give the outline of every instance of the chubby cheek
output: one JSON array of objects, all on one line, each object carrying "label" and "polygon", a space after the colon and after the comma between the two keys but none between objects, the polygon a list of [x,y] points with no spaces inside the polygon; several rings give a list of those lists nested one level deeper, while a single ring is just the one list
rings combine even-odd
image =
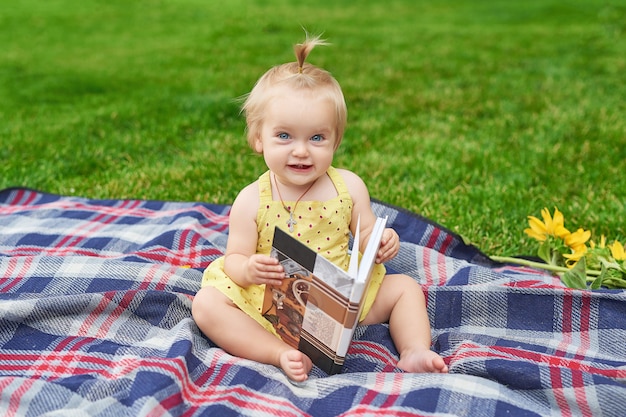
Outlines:
[{"label": "chubby cheek", "polygon": [[275,171],[283,168],[286,163],[285,158],[280,154],[272,149],[268,149],[266,148],[262,154],[266,165],[270,170]]},{"label": "chubby cheek", "polygon": [[330,166],[331,165],[333,161],[334,153],[330,150],[325,152],[318,154],[317,159],[317,161],[316,161],[318,165],[326,166]]}]

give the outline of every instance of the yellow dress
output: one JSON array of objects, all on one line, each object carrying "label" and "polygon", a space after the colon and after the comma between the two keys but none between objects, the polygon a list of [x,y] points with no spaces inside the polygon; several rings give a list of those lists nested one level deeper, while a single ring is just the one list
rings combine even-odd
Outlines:
[{"label": "yellow dress", "polygon": [[[338,193],[336,197],[327,201],[300,201],[295,208],[294,215],[295,220],[294,231],[289,233],[311,248],[345,270],[348,268],[350,256],[348,253],[350,232],[349,228],[353,204],[351,197],[340,173],[331,166],[327,172]],[[210,285],[218,289],[230,299],[243,311],[279,338],[271,323],[262,316],[262,308],[264,297],[265,285],[251,285],[245,288],[238,285],[224,273],[224,257],[220,257],[212,262],[203,272],[202,287]],[[275,224],[288,232],[287,222],[289,215],[280,201],[273,201],[269,170],[259,177],[260,206],[257,215],[258,240],[257,253],[270,254]],[[366,300],[359,320],[364,320],[372,305],[386,272],[385,267],[378,263],[373,270],[371,284],[366,295]],[[285,201],[286,206],[291,209],[296,201]]]}]

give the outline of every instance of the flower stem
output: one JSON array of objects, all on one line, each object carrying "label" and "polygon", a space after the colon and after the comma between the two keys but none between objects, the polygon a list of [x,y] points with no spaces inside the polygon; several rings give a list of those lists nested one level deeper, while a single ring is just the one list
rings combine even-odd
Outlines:
[{"label": "flower stem", "polygon": [[[491,256],[490,258],[496,262],[505,263],[511,263],[531,267],[555,272],[559,273],[560,272],[564,273],[569,271],[568,267],[563,267],[549,264],[541,262],[537,262],[519,258],[511,257]],[[599,276],[601,273],[601,271],[595,270],[586,270],[586,274],[589,276]]]}]

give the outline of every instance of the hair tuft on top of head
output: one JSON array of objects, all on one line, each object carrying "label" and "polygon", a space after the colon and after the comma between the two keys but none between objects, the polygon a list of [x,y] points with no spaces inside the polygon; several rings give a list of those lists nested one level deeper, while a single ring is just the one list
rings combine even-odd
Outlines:
[{"label": "hair tuft on top of head", "polygon": [[301,73],[306,59],[315,46],[325,46],[329,44],[323,39],[321,39],[321,35],[312,35],[305,31],[306,35],[305,42],[294,45],[294,51],[297,59],[298,65],[298,72]]}]

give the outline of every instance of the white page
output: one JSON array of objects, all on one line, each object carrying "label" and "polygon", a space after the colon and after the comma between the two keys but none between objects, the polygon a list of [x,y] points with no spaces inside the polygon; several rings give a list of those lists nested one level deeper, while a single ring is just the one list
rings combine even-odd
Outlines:
[{"label": "white page", "polygon": [[364,282],[367,280],[374,265],[377,253],[380,246],[380,241],[382,238],[383,233],[386,227],[387,217],[383,218],[377,218],[377,219],[371,234],[366,248],[362,258],[360,267],[358,271],[357,281]]},{"label": "white page", "polygon": [[357,220],[356,232],[354,236],[350,262],[349,265],[348,274],[352,277],[356,279],[358,274],[359,264],[359,251],[360,229],[360,214]]}]

